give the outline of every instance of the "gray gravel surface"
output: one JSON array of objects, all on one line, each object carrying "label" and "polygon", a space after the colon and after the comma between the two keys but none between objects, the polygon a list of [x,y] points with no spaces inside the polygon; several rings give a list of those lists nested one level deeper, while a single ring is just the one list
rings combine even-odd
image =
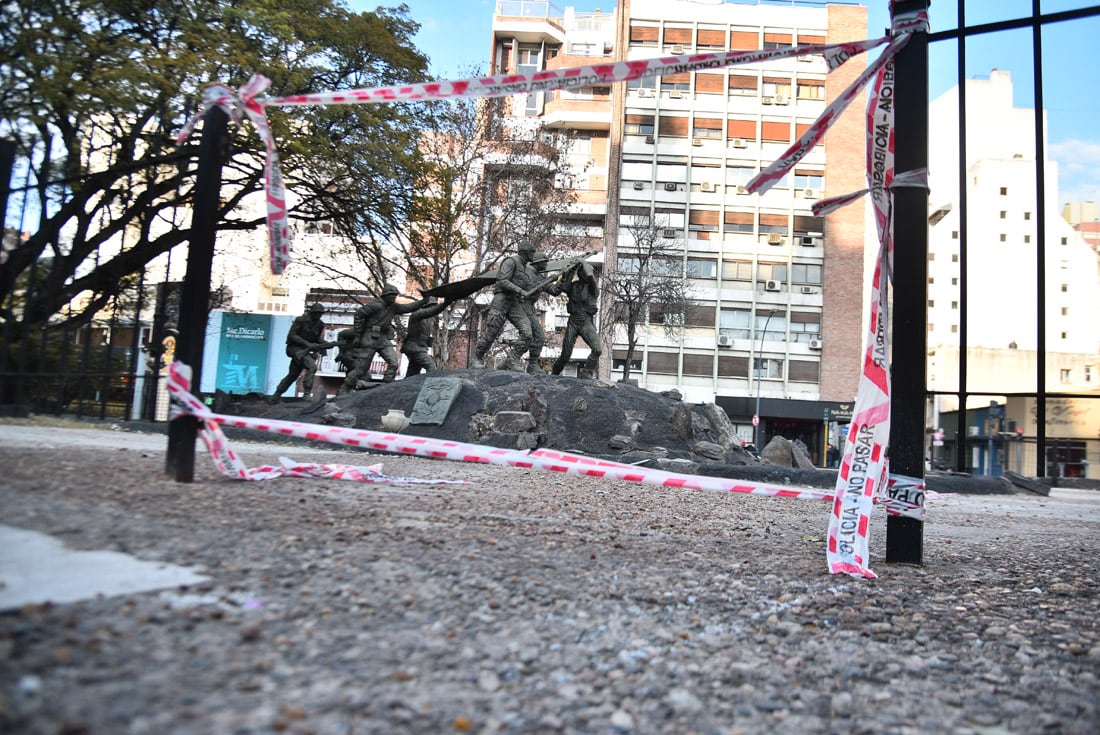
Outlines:
[{"label": "gray gravel surface", "polygon": [[270,462],[283,453],[301,461],[380,462],[388,475],[469,480],[466,485],[372,485],[298,478],[248,483],[221,478],[200,452],[195,483],[180,485],[165,476],[163,437],[111,432],[116,440],[70,440],[72,429],[0,423],[0,523],[55,535],[73,549],[115,549],[145,559],[196,567],[213,578],[206,586],[24,608],[0,616],[0,731],[16,733],[721,733],[942,733],[983,735],[1100,732],[1099,492],[1056,488],[1049,497],[1029,495],[944,497],[930,501],[923,567],[885,564],[885,518],[876,511],[872,531],[872,581],[825,573],[826,505],[821,502],[667,489],[513,468],[259,444],[236,446],[248,465]]}]

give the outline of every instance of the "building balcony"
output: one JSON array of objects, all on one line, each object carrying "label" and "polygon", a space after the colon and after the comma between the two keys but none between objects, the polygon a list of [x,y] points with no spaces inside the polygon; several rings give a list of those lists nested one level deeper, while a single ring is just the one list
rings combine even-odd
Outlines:
[{"label": "building balcony", "polygon": [[540,119],[548,128],[557,128],[595,130],[610,130],[612,116],[610,100],[606,96],[588,100],[555,95],[553,99],[547,101]]},{"label": "building balcony", "polygon": [[534,0],[502,0],[497,3],[491,29],[495,38],[504,37],[514,38],[523,43],[537,43],[548,40],[552,40],[559,44],[564,43],[566,38],[566,31],[560,23],[564,14],[561,9],[551,3]]}]

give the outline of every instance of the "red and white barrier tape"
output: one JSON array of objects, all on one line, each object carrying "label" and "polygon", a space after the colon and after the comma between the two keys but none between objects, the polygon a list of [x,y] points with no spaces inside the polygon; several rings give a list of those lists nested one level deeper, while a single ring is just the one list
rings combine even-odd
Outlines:
[{"label": "red and white barrier tape", "polygon": [[[831,500],[834,495],[830,491],[792,488],[753,482],[667,472],[549,449],[523,451],[401,434],[250,417],[215,414],[190,392],[191,371],[189,366],[176,362],[170,366],[168,389],[181,414],[192,414],[202,423],[250,429],[286,436],[390,453],[545,470],[582,476],[599,477],[659,486],[817,500]],[[222,433],[217,431],[220,443],[210,446],[212,456],[226,475],[243,479],[266,479],[244,469],[230,449]],[[882,501],[890,514],[908,515],[918,507],[914,497],[884,498]]]},{"label": "red and white barrier tape", "polygon": [[457,97],[493,97],[540,91],[585,87],[686,72],[746,64],[810,54],[824,55],[830,72],[850,58],[886,43],[888,38],[837,44],[817,44],[775,49],[686,55],[645,60],[634,60],[520,74],[507,74],[481,78],[318,93],[261,99],[257,96],[269,86],[270,80],[257,74],[235,94],[225,85],[213,84],[204,89],[202,109],[186,123],[177,138],[178,142],[186,140],[205,111],[213,106],[220,106],[236,122],[246,113],[255,125],[267,152],[264,175],[271,271],[275,274],[282,273],[289,261],[289,233],[286,198],[274,139],[266,119],[265,108],[271,106],[291,106],[404,102]]}]

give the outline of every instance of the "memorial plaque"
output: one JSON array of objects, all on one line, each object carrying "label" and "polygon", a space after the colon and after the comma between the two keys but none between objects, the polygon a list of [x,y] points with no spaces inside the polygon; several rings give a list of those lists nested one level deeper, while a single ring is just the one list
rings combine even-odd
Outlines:
[{"label": "memorial plaque", "polygon": [[427,377],[421,388],[412,411],[410,424],[415,425],[431,425],[438,426],[443,424],[455,399],[456,399],[463,385],[459,379],[447,377]]}]

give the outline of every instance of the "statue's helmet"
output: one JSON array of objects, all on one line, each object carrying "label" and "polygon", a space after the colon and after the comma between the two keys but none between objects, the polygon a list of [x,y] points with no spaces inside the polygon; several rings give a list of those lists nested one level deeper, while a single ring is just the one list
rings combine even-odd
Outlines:
[{"label": "statue's helmet", "polygon": [[396,286],[391,283],[386,283],[383,288],[381,292],[381,296],[391,295],[395,296],[399,294],[399,290]]},{"label": "statue's helmet", "polygon": [[521,253],[525,253],[529,256],[533,255],[536,251],[534,244],[529,241],[525,240],[519,243],[517,247],[517,252]]},{"label": "statue's helmet", "polygon": [[547,254],[541,251],[536,251],[531,258],[531,262],[537,265],[544,265],[550,260]]},{"label": "statue's helmet", "polygon": [[309,307],[309,313],[319,314],[324,313],[325,309],[323,305],[318,302],[313,302]]}]

